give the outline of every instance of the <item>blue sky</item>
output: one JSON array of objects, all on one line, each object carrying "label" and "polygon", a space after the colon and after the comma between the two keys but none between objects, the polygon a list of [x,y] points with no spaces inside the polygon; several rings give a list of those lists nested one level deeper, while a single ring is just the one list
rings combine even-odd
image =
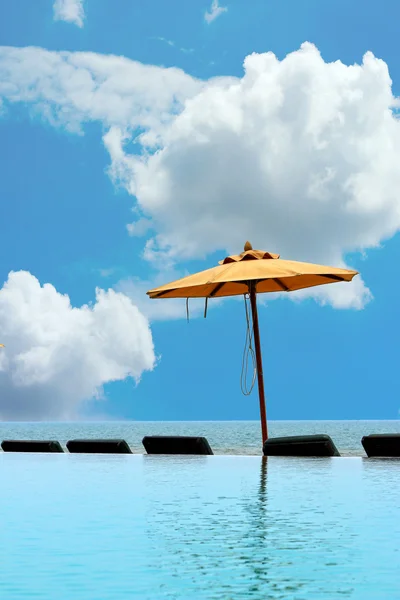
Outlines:
[{"label": "blue sky", "polygon": [[[0,162],[1,232],[0,279],[6,283],[10,271],[25,271],[69,297],[73,307],[96,302],[96,287],[128,293],[135,281],[141,282],[130,297],[149,322],[157,362],[155,367],[145,322],[139,336],[122,318],[113,328],[116,306],[107,305],[106,321],[77,327],[68,350],[68,372],[59,367],[65,348],[54,347],[54,335],[70,339],[52,323],[50,304],[31,305],[30,295],[20,311],[0,302],[0,321],[11,353],[3,365],[1,418],[36,418],[34,403],[42,392],[50,399],[37,413],[37,418],[69,418],[75,409],[95,417],[152,420],[258,419],[258,399],[256,389],[250,397],[240,395],[240,372],[245,333],[244,309],[241,302],[227,301],[210,311],[206,320],[195,316],[187,324],[184,303],[172,315],[155,314],[166,309],[162,301],[149,308],[139,300],[149,285],[216,264],[239,240],[254,239],[266,249],[292,259],[341,262],[360,271],[365,287],[345,302],[334,296],[293,302],[286,298],[259,306],[268,415],[272,419],[395,419],[399,417],[398,351],[399,335],[397,267],[400,257],[395,183],[390,164],[399,160],[398,123],[389,126],[390,144],[380,153],[381,130],[372,122],[359,142],[379,149],[360,163],[353,162],[351,154],[332,153],[330,160],[357,172],[382,162],[382,169],[371,184],[377,204],[352,221],[338,221],[338,231],[349,229],[339,248],[327,232],[325,252],[323,228],[335,221],[335,213],[302,229],[303,219],[314,220],[306,202],[297,229],[290,220],[290,205],[277,216],[272,209],[260,216],[250,204],[248,222],[237,212],[236,233],[219,242],[198,228],[190,234],[197,243],[180,237],[180,215],[201,221],[204,215],[214,223],[227,211],[234,215],[237,204],[226,181],[232,169],[218,179],[225,205],[206,204],[207,186],[185,204],[173,204],[174,198],[195,188],[198,178],[181,159],[169,174],[177,190],[159,210],[157,202],[164,202],[163,184],[151,186],[166,166],[152,166],[146,179],[136,181],[136,192],[120,172],[127,167],[102,139],[112,127],[120,127],[120,119],[79,114],[79,133],[57,113],[57,123],[46,117],[46,106],[58,111],[44,91],[28,94],[14,66],[9,70],[10,86],[19,86],[18,100],[3,88],[4,102],[0,122]],[[52,0],[0,0],[0,42],[3,47],[37,47],[56,54],[63,51],[113,55],[148,65],[180,68],[188,77],[187,88],[215,77],[243,77],[243,60],[253,53],[273,52],[280,62],[307,41],[319,48],[324,64],[339,60],[346,65],[361,64],[364,53],[371,51],[389,66],[393,96],[400,94],[397,30],[400,8],[395,2],[276,2],[233,0],[219,3],[228,9],[208,24],[203,17],[211,2],[201,0],[183,1],[84,0],[84,26],[54,19]],[[136,219],[133,207],[140,207],[140,216],[152,219],[155,233],[177,241],[172,259],[163,247],[151,260],[142,256],[151,231],[141,237],[129,236],[126,225]],[[361,102],[369,116],[383,109],[377,91],[382,81],[372,68]],[[75,377],[73,353],[86,371],[102,369],[87,385],[82,373],[82,387],[66,386]],[[210,136],[214,161],[241,148],[241,137],[234,148]],[[35,348],[35,365],[20,373],[21,357]],[[256,157],[266,155],[247,131],[243,136]],[[43,383],[47,359],[58,365],[53,378]],[[104,390],[104,399],[81,404],[94,388]],[[145,154],[144,146],[129,139],[129,156]],[[26,333],[25,320],[43,323],[43,331]],[[105,342],[94,360],[88,338]],[[134,383],[129,363],[138,359],[139,384]],[[172,134],[162,132],[164,148],[173,148]],[[297,189],[302,199],[304,174],[299,166]],[[294,109],[302,127],[302,101]],[[390,192],[379,183],[393,176]],[[267,94],[259,99],[261,108],[273,100]],[[204,104],[200,103],[191,116],[192,125]],[[67,388],[74,397],[73,409],[69,410]],[[60,392],[60,410],[51,408]],[[38,63],[35,58],[26,69],[31,73]],[[142,85],[150,85],[153,74],[149,72]],[[361,133],[350,129],[346,139]],[[143,343],[147,355],[139,360]],[[23,398],[33,398],[28,409]],[[280,195],[269,201],[282,203]],[[133,320],[128,309],[123,318]],[[43,69],[34,76],[40,82]],[[266,136],[274,124],[269,120]],[[320,93],[313,82],[315,98]],[[7,327],[13,317],[17,325]]]}]

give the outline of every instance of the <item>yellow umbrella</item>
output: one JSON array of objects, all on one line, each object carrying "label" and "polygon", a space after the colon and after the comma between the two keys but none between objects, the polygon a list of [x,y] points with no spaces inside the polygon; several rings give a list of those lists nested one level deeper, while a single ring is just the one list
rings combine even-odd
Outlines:
[{"label": "yellow umbrella", "polygon": [[279,255],[253,249],[250,243],[246,242],[243,252],[239,255],[228,256],[215,267],[183,278],[146,292],[150,298],[206,298],[206,308],[208,298],[223,297],[249,294],[252,314],[258,385],[259,393],[261,422],[263,443],[268,437],[260,339],[256,298],[256,293],[275,292],[288,292],[330,283],[351,281],[358,271],[329,267],[308,263],[280,259]]}]

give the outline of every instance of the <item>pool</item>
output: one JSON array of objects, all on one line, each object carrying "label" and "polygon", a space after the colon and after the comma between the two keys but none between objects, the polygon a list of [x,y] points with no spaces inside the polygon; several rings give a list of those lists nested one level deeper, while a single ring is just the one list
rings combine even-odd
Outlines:
[{"label": "pool", "polygon": [[376,460],[357,458],[311,459],[226,456],[190,457],[123,455],[103,455],[7,454],[0,454],[1,493],[0,502],[0,597],[9,600],[36,598],[42,600],[121,600],[136,598],[152,600],[173,599],[271,599],[300,600],[346,598],[361,600],[398,600],[400,596],[400,460]]}]

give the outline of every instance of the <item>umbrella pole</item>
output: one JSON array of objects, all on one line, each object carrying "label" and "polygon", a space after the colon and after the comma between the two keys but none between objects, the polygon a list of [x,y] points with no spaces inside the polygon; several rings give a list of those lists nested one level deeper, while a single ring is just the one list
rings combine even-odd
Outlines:
[{"label": "umbrella pole", "polygon": [[257,373],[259,396],[262,439],[263,444],[268,438],[267,420],[266,415],[265,398],[263,374],[262,359],[260,339],[258,316],[255,283],[251,282],[249,286],[251,308],[252,312],[253,327],[255,348]]}]

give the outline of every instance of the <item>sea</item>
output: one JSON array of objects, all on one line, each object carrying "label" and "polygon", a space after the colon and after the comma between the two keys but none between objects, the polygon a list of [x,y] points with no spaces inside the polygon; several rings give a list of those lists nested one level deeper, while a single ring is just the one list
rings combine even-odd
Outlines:
[{"label": "sea", "polygon": [[[146,435],[181,435],[206,437],[216,455],[262,455],[261,432],[259,421],[148,422],[138,421],[110,421],[106,422],[72,422],[54,423],[36,422],[32,423],[18,422],[0,422],[0,440],[11,439],[27,439],[58,440],[64,447],[68,440],[76,438],[116,438],[126,440],[133,453],[143,454],[142,438]],[[361,442],[362,436],[374,433],[400,433],[400,420],[380,421],[302,421],[269,421],[269,437],[315,434],[329,434],[342,456],[365,456]]]}]

